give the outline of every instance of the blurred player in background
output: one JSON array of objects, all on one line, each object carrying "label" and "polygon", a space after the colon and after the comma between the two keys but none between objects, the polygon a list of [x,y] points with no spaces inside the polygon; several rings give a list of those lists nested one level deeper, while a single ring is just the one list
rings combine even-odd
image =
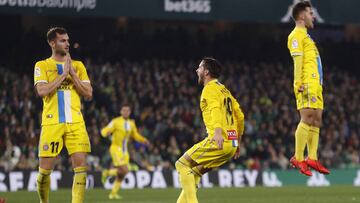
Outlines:
[{"label": "blurred player in background", "polygon": [[38,194],[41,203],[47,203],[49,198],[50,180],[50,175],[53,169],[55,160],[65,145],[70,156],[74,172],[72,192],[72,203],[82,203],[84,199],[87,171],[86,158],[87,154],[91,149],[89,139],[81,111],[81,104],[80,97],[92,98],[92,87],[84,65],[79,61],[72,60],[69,53],[69,37],[65,28],[55,27],[50,29],[47,34],[47,40],[52,50],[51,57],[36,63],[34,73],[34,83],[37,94],[43,99],[42,126],[39,144],[39,173],[37,179]]},{"label": "blurred player in background", "polygon": [[182,192],[178,198],[177,203],[197,203],[196,188],[200,181],[203,174],[224,164],[233,157],[238,158],[240,154],[239,148],[241,139],[244,129],[244,115],[240,108],[239,104],[226,87],[217,80],[220,75],[222,67],[218,61],[212,58],[204,58],[199,65],[196,71],[199,84],[204,85],[200,100],[200,106],[207,133],[207,137],[202,141],[196,144],[185,153],[175,164],[176,169],[179,175],[180,183],[182,188]]},{"label": "blurred player in background", "polygon": [[137,141],[144,144],[148,145],[149,143],[146,138],[139,134],[134,120],[130,119],[131,110],[130,105],[124,104],[121,108],[120,112],[121,116],[115,118],[105,127],[101,130],[101,136],[106,137],[112,135],[112,143],[109,150],[112,158],[114,168],[102,171],[102,181],[104,184],[108,176],[117,176],[113,184],[112,190],[109,195],[109,199],[119,199],[122,197],[117,194],[121,186],[121,182],[129,171],[128,164],[129,166],[129,156],[127,146],[129,139],[132,138]]},{"label": "blurred player in background", "polygon": [[[294,29],[288,37],[288,41],[287,45],[294,62],[294,91],[296,99],[297,107],[300,113],[301,120],[295,132],[295,155],[290,160],[291,164],[295,167],[299,169],[300,172],[308,176],[312,176],[312,174],[308,167],[309,166],[319,172],[324,174],[328,174],[331,172],[318,161],[317,152],[319,140],[319,133],[322,120],[322,115],[324,103],[322,94],[323,74],[321,59],[315,43],[311,38],[306,29],[314,29],[314,17],[312,7],[309,1],[306,1],[297,3],[293,8],[292,16],[295,21],[296,25]],[[307,145],[308,157],[304,160],[304,150]]]}]

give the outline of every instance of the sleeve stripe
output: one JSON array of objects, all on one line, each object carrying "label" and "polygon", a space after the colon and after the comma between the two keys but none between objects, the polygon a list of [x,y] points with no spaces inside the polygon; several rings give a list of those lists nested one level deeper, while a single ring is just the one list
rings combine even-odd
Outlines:
[{"label": "sleeve stripe", "polygon": [[299,56],[303,55],[303,52],[292,52],[291,55],[294,56]]},{"label": "sleeve stripe", "polygon": [[82,80],[82,82],[90,83],[90,81],[88,80]]},{"label": "sleeve stripe", "polygon": [[39,80],[35,82],[34,85],[34,86],[38,83],[43,82],[44,83],[48,83],[48,81],[46,80]]}]

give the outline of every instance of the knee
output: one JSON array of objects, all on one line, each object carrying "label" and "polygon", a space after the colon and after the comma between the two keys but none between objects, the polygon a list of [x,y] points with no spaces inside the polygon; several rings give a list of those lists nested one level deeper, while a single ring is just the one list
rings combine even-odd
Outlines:
[{"label": "knee", "polygon": [[117,172],[117,176],[119,179],[123,179],[129,171],[127,168],[118,168]]}]

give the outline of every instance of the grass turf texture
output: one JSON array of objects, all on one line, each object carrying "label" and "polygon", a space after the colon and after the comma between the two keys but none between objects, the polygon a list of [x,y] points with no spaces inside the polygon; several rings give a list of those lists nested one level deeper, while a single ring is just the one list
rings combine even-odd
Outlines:
[{"label": "grass turf texture", "polygon": [[[250,188],[215,188],[207,189],[201,188],[198,192],[198,198],[200,202],[209,203],[296,203],[351,203],[360,202],[360,187],[346,186],[317,187],[287,186],[289,187],[273,188],[258,187]],[[122,200],[109,200],[108,198],[109,190],[97,189],[87,190],[85,200],[86,203],[111,203],[116,202],[139,203],[175,203],[181,189],[168,188],[170,189],[143,189],[121,190]],[[0,193],[0,199],[5,197],[6,203],[10,203],[39,202],[36,192],[19,191],[17,192],[4,192]],[[57,203],[70,202],[71,190],[68,188],[50,192],[50,203]]]}]

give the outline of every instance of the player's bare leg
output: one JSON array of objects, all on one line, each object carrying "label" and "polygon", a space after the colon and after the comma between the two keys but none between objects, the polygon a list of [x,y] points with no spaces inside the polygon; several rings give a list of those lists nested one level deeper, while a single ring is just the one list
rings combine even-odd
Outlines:
[{"label": "player's bare leg", "polygon": [[[200,176],[201,178],[201,173],[199,173],[196,166],[198,166],[198,165],[195,161],[191,159],[191,157],[186,154],[185,154],[180,158],[179,158],[175,164],[176,169],[179,175],[179,178],[182,189],[182,191],[177,201],[177,203],[181,203],[185,202],[190,203],[198,203],[198,201],[196,195],[196,185],[195,176]],[[200,177],[199,180],[200,182]]]},{"label": "player's bare leg", "polygon": [[127,165],[122,166],[116,167],[116,169],[112,169],[112,170],[116,170],[116,178],[113,184],[112,190],[110,194],[109,195],[109,199],[119,199],[123,198],[118,194],[118,192],[121,186],[121,184],[126,175],[129,171]]},{"label": "player's bare leg", "polygon": [[86,159],[87,153],[83,152],[76,152],[71,155],[71,159],[74,172],[73,184],[72,191],[72,203],[83,203],[84,201],[84,196],[86,184],[87,172],[87,168]]},{"label": "player's bare leg", "polygon": [[324,174],[328,174],[331,172],[321,164],[318,160],[317,153],[319,141],[320,127],[321,127],[323,110],[321,109],[314,109],[313,116],[313,120],[312,125],[310,129],[308,141],[308,157],[306,160],[307,165],[319,172]]},{"label": "player's bare leg", "polygon": [[53,169],[54,163],[56,158],[52,157],[40,157],[39,160],[39,173],[37,179],[37,190],[40,201],[40,203],[48,203],[49,199],[50,183],[50,175]]}]

